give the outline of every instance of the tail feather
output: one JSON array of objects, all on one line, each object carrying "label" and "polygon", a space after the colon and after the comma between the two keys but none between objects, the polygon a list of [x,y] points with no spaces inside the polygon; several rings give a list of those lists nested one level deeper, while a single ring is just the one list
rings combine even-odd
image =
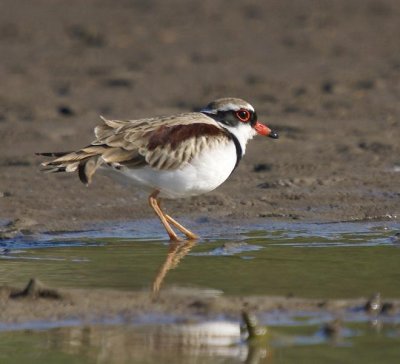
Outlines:
[{"label": "tail feather", "polygon": [[66,167],[55,167],[53,168],[43,168],[42,171],[46,173],[53,173],[66,172]]},{"label": "tail feather", "polygon": [[[95,172],[102,164],[106,164],[118,170],[123,166],[128,165],[132,167],[136,167],[147,164],[144,157],[138,150],[124,148],[106,144],[91,144],[80,150],[69,152],[56,152],[36,153],[37,155],[56,158],[49,161],[41,163],[44,172],[50,173],[67,172],[73,172],[77,171],[80,179],[82,183],[89,185]],[[122,122],[106,120],[104,128],[116,127]]]},{"label": "tail feather", "polygon": [[122,121],[114,120],[109,120],[102,117],[103,123],[95,128],[96,139],[93,143],[78,151],[64,152],[54,152],[36,153],[36,155],[47,157],[54,157],[55,159],[42,163],[43,171],[48,173],[71,172],[77,171],[81,182],[87,185],[91,183],[92,178],[97,169],[104,163],[116,168],[121,166],[119,164],[134,160],[137,164],[144,161],[143,157],[139,156],[137,151],[124,149],[119,143],[106,143],[109,138],[116,135],[116,131],[123,127],[126,123]]},{"label": "tail feather", "polygon": [[59,157],[64,156],[73,152],[37,152],[39,153],[35,153],[35,155],[49,157]]},{"label": "tail feather", "polygon": [[97,156],[95,157],[91,157],[86,160],[80,162],[78,166],[78,174],[80,179],[82,183],[83,183],[87,185],[91,184],[92,178],[97,169],[101,164],[102,160],[101,156]]},{"label": "tail feather", "polygon": [[78,174],[81,182],[87,185],[91,183],[93,175],[97,169],[104,161],[101,156],[108,147],[102,146],[93,146],[92,145],[75,152],[62,152],[36,153],[37,155],[49,157],[55,157],[57,158],[47,162],[40,163],[44,167],[42,170],[47,173],[72,172],[78,171]]}]

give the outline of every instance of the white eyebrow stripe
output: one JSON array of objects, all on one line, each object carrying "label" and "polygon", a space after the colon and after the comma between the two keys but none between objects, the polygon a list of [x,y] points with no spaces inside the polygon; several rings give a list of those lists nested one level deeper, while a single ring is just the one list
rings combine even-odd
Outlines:
[{"label": "white eyebrow stripe", "polygon": [[236,111],[242,109],[240,108],[245,108],[253,112],[254,112],[254,108],[249,104],[245,105],[241,105],[230,103],[229,103],[225,105],[224,106],[217,109],[207,109],[207,108],[200,111],[213,113],[215,114],[219,111],[225,112],[223,111]]}]

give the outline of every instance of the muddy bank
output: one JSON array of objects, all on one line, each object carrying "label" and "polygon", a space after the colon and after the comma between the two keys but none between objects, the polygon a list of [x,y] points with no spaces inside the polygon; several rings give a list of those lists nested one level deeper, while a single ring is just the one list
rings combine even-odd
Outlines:
[{"label": "muddy bank", "polygon": [[321,312],[328,312],[335,316],[339,317],[350,310],[364,312],[371,315],[371,319],[379,315],[398,315],[400,311],[400,301],[396,299],[382,299],[376,295],[368,298],[332,300],[320,299],[308,299],[292,297],[256,296],[224,296],[221,292],[213,290],[202,290],[174,287],[166,289],[155,295],[147,291],[128,292],[105,289],[100,290],[92,289],[59,289],[46,286],[34,279],[24,288],[0,286],[0,303],[2,308],[0,312],[0,322],[5,325],[34,321],[54,322],[73,319],[86,323],[99,323],[114,319],[127,323],[149,315],[171,317],[175,320],[205,320],[223,316],[235,320],[239,320],[243,310],[256,314],[275,311]]},{"label": "muddy bank", "polygon": [[208,195],[180,201],[165,202],[166,209],[174,216],[280,219],[326,220],[397,219],[400,212],[400,200],[398,184],[400,141],[400,45],[396,35],[400,33],[400,4],[394,0],[365,2],[360,0],[315,3],[307,0],[270,2],[230,3],[223,1],[188,2],[177,0],[166,3],[159,1],[149,3],[137,2],[89,1],[74,7],[67,1],[42,1],[37,3],[2,1],[0,15],[0,51],[4,56],[0,68],[2,84],[0,91],[0,219],[7,221],[28,221],[29,230],[75,229],[91,222],[134,219],[152,216],[144,195],[128,186],[121,186],[99,174],[90,188],[83,186],[75,175],[45,175],[39,172],[40,158],[33,156],[36,151],[63,151],[82,147],[92,140],[92,128],[98,123],[100,114],[112,118],[134,118],[193,110],[220,96],[234,96],[246,99],[256,107],[261,120],[278,131],[282,137],[276,141],[257,139],[251,143],[245,158],[227,183]]}]

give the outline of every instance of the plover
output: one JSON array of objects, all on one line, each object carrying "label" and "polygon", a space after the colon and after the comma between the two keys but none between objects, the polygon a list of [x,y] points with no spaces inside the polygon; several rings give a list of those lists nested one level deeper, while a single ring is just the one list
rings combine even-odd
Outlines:
[{"label": "plover", "polygon": [[222,98],[209,103],[202,111],[134,120],[109,120],[102,117],[103,122],[94,129],[95,139],[91,144],[77,151],[70,152],[42,153],[37,154],[56,158],[51,161],[42,163],[46,172],[78,172],[79,178],[84,184],[89,185],[96,170],[105,168],[128,178],[135,184],[150,191],[148,201],[169,235],[170,240],[181,240],[171,226],[175,227],[189,239],[198,239],[197,235],[187,229],[160,208],[160,198],[173,199],[199,195],[213,190],[223,183],[232,173],[245,153],[247,142],[257,134],[274,138],[279,138],[277,133],[258,121],[257,115],[252,105],[242,99],[234,98]]}]

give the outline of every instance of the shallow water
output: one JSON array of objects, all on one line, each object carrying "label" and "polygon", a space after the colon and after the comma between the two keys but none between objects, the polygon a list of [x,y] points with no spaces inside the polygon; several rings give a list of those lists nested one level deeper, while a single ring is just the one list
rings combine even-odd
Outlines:
[{"label": "shallow water", "polygon": [[[219,338],[209,338],[200,340],[176,331],[177,325],[114,325],[62,326],[44,330],[20,330],[0,332],[0,362],[9,363],[154,363],[250,363],[254,364],[269,363],[372,363],[398,363],[400,336],[400,322],[380,324],[372,321],[352,322],[344,322],[340,335],[336,337],[326,337],[320,326],[327,319],[285,313],[294,323],[278,324],[274,318],[264,319],[263,324],[267,323],[270,334],[268,339],[262,343],[248,344],[242,339],[231,345],[221,345],[224,341]],[[239,322],[227,322],[223,324],[239,328]]]},{"label": "shallow water", "polygon": [[[170,247],[156,221],[145,221],[132,224],[110,225],[99,226],[92,230],[73,233],[46,234],[0,241],[0,283],[23,285],[33,276],[51,286],[66,287],[114,288],[128,290],[146,289],[159,290],[167,286],[194,287],[210,289],[230,295],[291,295],[314,298],[354,298],[380,292],[383,297],[400,298],[400,241],[396,235],[400,230],[400,223],[390,222],[313,224],[301,223],[261,223],[245,226],[234,226],[206,220],[186,224],[205,238],[196,244],[179,244]],[[79,322],[61,322],[46,327],[46,323],[12,327],[0,327],[0,362],[114,363],[125,362],[151,363],[156,362],[194,363],[241,362],[254,363],[349,362],[357,355],[357,361],[391,363],[400,355],[400,317],[374,318],[359,312],[350,312],[341,318],[343,325],[339,338],[327,338],[321,331],[322,325],[336,318],[327,315],[293,312],[269,312],[259,317],[262,324],[268,325],[272,334],[267,344],[254,348],[239,340],[234,346],[184,345],[169,341],[165,331],[149,322],[126,324],[111,321],[104,325],[81,326]]]},{"label": "shallow water", "polygon": [[[378,291],[385,297],[400,297],[400,274],[398,268],[400,260],[400,242],[395,235],[400,229],[400,223],[341,223],[331,224],[277,223],[265,225],[255,224],[247,227],[227,226],[199,222],[193,229],[201,233],[204,239],[193,246],[177,247],[173,269],[167,271],[163,285],[191,286],[216,289],[228,294],[253,295],[294,295],[302,297],[327,298],[349,298],[369,295]],[[60,287],[78,287],[132,289],[145,289],[151,287],[166,262],[170,244],[163,239],[162,232],[154,221],[144,221],[135,225],[105,226],[98,230],[27,237],[0,242],[1,253],[0,283],[25,284],[30,277],[34,276],[49,285]],[[160,236],[150,236],[151,231],[160,231]],[[211,225],[211,232],[206,229]]]}]

